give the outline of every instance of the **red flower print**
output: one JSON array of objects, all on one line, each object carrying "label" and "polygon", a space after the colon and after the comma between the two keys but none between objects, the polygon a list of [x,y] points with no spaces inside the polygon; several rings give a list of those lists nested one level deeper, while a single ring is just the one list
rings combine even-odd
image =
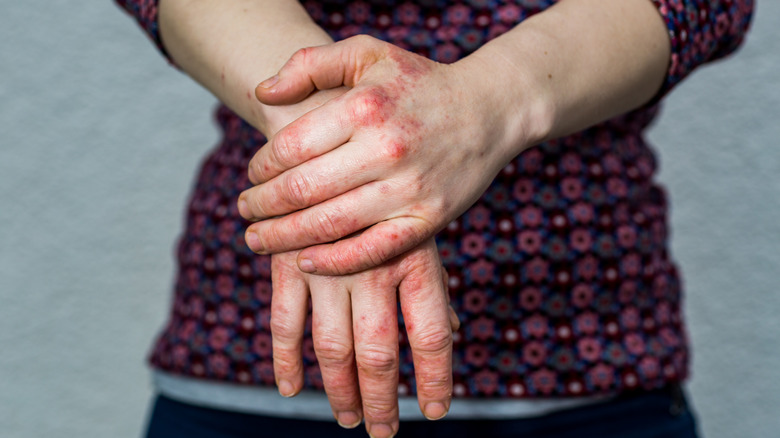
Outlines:
[{"label": "red flower print", "polygon": [[478,344],[472,344],[467,347],[465,357],[465,363],[471,365],[478,367],[484,366],[487,362],[489,357],[488,350],[484,345]]},{"label": "red flower print", "polygon": [[485,395],[489,396],[496,392],[498,385],[498,376],[495,372],[487,370],[482,370],[474,375],[473,381],[477,389],[477,391]]},{"label": "red flower print", "polygon": [[598,315],[593,312],[585,312],[576,317],[574,324],[574,327],[577,332],[582,334],[589,335],[595,334],[599,327],[599,320]]},{"label": "red flower print", "polygon": [[518,246],[520,250],[528,254],[534,254],[538,252],[541,247],[542,240],[541,235],[538,231],[534,230],[522,230],[518,235]]},{"label": "red flower print", "polygon": [[566,199],[573,200],[579,199],[582,195],[582,184],[579,178],[572,177],[568,177],[563,179],[560,184],[562,194]]},{"label": "red flower print", "polygon": [[272,353],[272,339],[270,334],[266,333],[260,333],[255,335],[252,341],[252,351],[256,354],[261,357],[270,357]]},{"label": "red flower print", "polygon": [[547,357],[547,351],[544,345],[541,342],[533,341],[526,344],[523,348],[523,361],[533,366],[538,366],[544,363]]},{"label": "red flower print", "polygon": [[592,289],[589,285],[580,283],[576,285],[572,288],[571,297],[571,301],[576,307],[580,308],[584,308],[590,306],[592,302],[594,294]]},{"label": "red flower print", "polygon": [[543,215],[541,210],[537,207],[531,206],[523,208],[520,212],[520,218],[521,222],[518,226],[530,228],[534,228],[540,226],[543,220]]},{"label": "red flower print", "polygon": [[548,334],[549,328],[547,318],[543,316],[538,314],[533,315],[524,319],[522,325],[523,330],[527,335],[527,337],[538,338],[542,338]]},{"label": "red flower print", "polygon": [[636,355],[642,355],[645,351],[645,346],[644,341],[640,335],[636,333],[630,333],[625,336],[624,343],[627,351],[631,354]]},{"label": "red flower print", "polygon": [[467,311],[473,313],[481,313],[485,308],[487,304],[487,295],[483,291],[474,289],[466,293],[463,298],[463,308]]},{"label": "red flower print", "polygon": [[577,344],[578,355],[584,360],[591,362],[594,362],[600,359],[602,348],[599,340],[595,338],[586,337],[579,340]]},{"label": "red flower print", "polygon": [[469,233],[462,238],[461,245],[461,250],[466,254],[472,257],[478,257],[484,255],[485,251],[486,245],[485,239],[480,234],[474,233]]},{"label": "red flower print", "polygon": [[485,228],[489,225],[490,221],[490,211],[483,205],[477,205],[470,210],[466,215],[467,220],[468,224],[476,230],[481,230]]},{"label": "red flower print", "polygon": [[227,325],[231,325],[235,323],[238,317],[238,307],[235,303],[225,302],[219,305],[218,314],[219,318],[222,323]]},{"label": "red flower print", "polygon": [[647,356],[642,358],[639,362],[639,372],[647,379],[653,379],[657,377],[660,371],[659,361],[653,357]]},{"label": "red flower print", "polygon": [[[528,179],[520,179],[513,185],[513,197],[517,200],[523,203],[530,202],[533,198],[535,190],[534,186],[532,181]],[[533,225],[527,224],[530,226],[537,226]]]},{"label": "red flower print", "polygon": [[627,330],[634,330],[638,328],[640,323],[640,317],[639,310],[635,307],[628,307],[621,311],[620,316],[620,322],[622,327]]},{"label": "red flower print", "polygon": [[489,262],[484,259],[479,259],[479,260],[471,264],[468,269],[469,275],[470,273],[471,280],[483,285],[489,282],[493,279],[494,271],[494,264]]},{"label": "red flower print", "polygon": [[256,362],[253,367],[253,373],[259,381],[268,384],[273,384],[275,380],[274,378],[273,365],[270,360],[261,360],[263,361]]},{"label": "red flower print", "polygon": [[487,340],[493,337],[495,333],[495,321],[482,316],[477,319],[473,321],[469,324],[470,332],[472,337],[483,341]]},{"label": "red flower print", "polygon": [[533,388],[538,392],[542,394],[549,394],[555,389],[556,381],[556,376],[554,372],[550,370],[546,369],[541,369],[530,374],[530,378]]},{"label": "red flower print", "polygon": [[539,257],[535,257],[524,266],[525,273],[528,278],[533,281],[538,283],[547,278],[549,274],[548,262],[543,259]]},{"label": "red flower print", "polygon": [[537,288],[533,287],[526,287],[521,291],[519,301],[522,308],[526,310],[531,311],[536,310],[541,305],[542,299],[542,294]]},{"label": "red flower print", "polygon": [[272,292],[271,283],[264,281],[259,281],[254,283],[254,296],[260,303],[265,304],[270,304],[271,300]]},{"label": "red flower print", "polygon": [[207,360],[208,368],[209,372],[213,375],[217,377],[224,378],[229,372],[229,368],[230,362],[227,356],[223,354],[215,354],[213,355],[209,355]]},{"label": "red flower print", "polygon": [[214,350],[219,351],[223,350],[229,341],[230,339],[230,332],[227,328],[218,326],[213,329],[210,333],[208,342],[210,347]]},{"label": "red flower print", "polygon": [[580,252],[586,252],[590,250],[592,245],[592,239],[590,231],[583,228],[579,228],[572,231],[570,235],[570,244],[573,249]]},{"label": "red flower print", "polygon": [[448,22],[454,25],[460,25],[464,24],[469,20],[470,14],[470,8],[465,5],[461,4],[457,4],[448,8],[446,12],[446,18]]},{"label": "red flower print", "polygon": [[605,390],[610,387],[614,380],[614,370],[611,366],[601,363],[588,370],[588,377],[593,386]]}]

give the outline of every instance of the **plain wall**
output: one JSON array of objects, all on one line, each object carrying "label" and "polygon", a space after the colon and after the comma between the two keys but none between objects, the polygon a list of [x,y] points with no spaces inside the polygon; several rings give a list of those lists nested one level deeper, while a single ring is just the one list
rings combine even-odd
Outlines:
[{"label": "plain wall", "polygon": [[[28,0],[4,3],[0,15],[0,434],[4,437],[135,437],[141,432],[151,391],[144,359],[151,340],[164,321],[172,282],[174,241],[181,229],[188,188],[201,157],[217,140],[210,112],[214,99],[181,74],[166,65],[132,21],[109,1],[80,3]],[[657,146],[661,164],[660,178],[671,194],[673,254],[682,267],[686,287],[687,313],[694,349],[692,395],[706,438],[778,437],[780,404],[780,293],[780,118],[780,2],[760,1],[752,33],[737,56],[698,71],[667,99],[665,111],[649,137]]]}]

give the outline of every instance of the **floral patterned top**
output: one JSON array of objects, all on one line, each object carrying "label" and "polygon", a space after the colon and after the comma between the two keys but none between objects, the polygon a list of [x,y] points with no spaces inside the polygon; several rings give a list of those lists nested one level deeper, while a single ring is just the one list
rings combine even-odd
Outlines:
[{"label": "floral patterned top", "polygon": [[[447,270],[452,303],[463,323],[454,343],[454,396],[459,397],[524,397],[589,395],[638,388],[656,388],[687,377],[689,352],[681,308],[681,277],[669,253],[667,207],[665,192],[653,179],[657,162],[642,133],[658,112],[657,101],[700,64],[728,55],[742,42],[753,12],[753,0],[653,0],[669,29],[672,57],[663,88],[650,104],[578,133],[538,145],[523,152],[504,168],[478,202],[437,236],[439,252]],[[204,161],[188,207],[186,229],[178,245],[178,273],[170,316],[151,353],[150,363],[160,370],[184,376],[254,385],[274,385],[269,324],[271,290],[269,257],[254,255],[242,240],[246,224],[235,207],[238,194],[250,186],[246,165],[266,138],[222,105],[215,112],[224,137]],[[556,0],[310,0],[303,2],[310,15],[336,40],[359,34],[368,34],[441,62],[455,62],[533,14],[549,8]],[[115,0],[133,15],[165,54],[157,32],[157,0]],[[403,325],[399,322],[401,353],[399,394],[414,394],[415,383],[411,356]],[[306,387],[323,388],[309,332],[304,347]]]}]

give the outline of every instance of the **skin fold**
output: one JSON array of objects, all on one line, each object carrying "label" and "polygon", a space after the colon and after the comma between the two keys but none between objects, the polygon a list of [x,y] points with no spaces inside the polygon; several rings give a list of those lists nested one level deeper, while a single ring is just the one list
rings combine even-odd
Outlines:
[{"label": "skin fold", "polygon": [[294,0],[270,0],[223,2],[212,0],[162,0],[160,7],[160,24],[164,45],[177,65],[270,139],[251,161],[248,175],[255,186],[240,195],[240,215],[253,221],[245,236],[252,251],[273,255],[272,324],[275,370],[281,393],[294,396],[302,386],[300,347],[308,295],[312,297],[315,347],[334,414],[344,426],[355,426],[364,417],[368,432],[376,438],[394,435],[398,429],[396,392],[398,359],[396,304],[399,299],[413,350],[421,409],[432,419],[446,415],[451,395],[451,335],[458,322],[450,313],[433,235],[468,208],[513,157],[541,141],[571,133],[643,105],[659,91],[669,60],[669,40],[662,20],[650,0],[566,0],[534,16],[457,63],[443,65],[364,35],[333,43]]}]

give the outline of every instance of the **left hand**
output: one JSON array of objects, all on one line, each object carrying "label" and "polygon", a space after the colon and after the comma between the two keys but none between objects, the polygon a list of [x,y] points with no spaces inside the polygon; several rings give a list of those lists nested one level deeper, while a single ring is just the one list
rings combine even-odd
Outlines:
[{"label": "left hand", "polygon": [[[476,201],[504,165],[533,140],[530,129],[518,137],[517,132],[507,132],[505,118],[527,115],[493,87],[484,73],[485,64],[473,56],[451,65],[437,63],[366,35],[323,46],[300,50],[286,63],[277,76],[257,87],[256,95],[264,104],[288,104],[301,100],[315,90],[346,86],[352,89],[283,128],[252,159],[249,170],[250,181],[258,185],[240,194],[239,211],[244,218],[260,220],[248,228],[246,240],[252,250],[259,253],[274,253],[303,248],[298,257],[299,267],[305,272],[330,275],[353,273],[376,266],[415,247],[436,233]],[[532,98],[522,104],[533,107]],[[360,235],[344,238],[363,229]]]},{"label": "left hand", "polygon": [[395,435],[398,430],[398,397],[399,341],[397,307],[399,300],[413,359],[418,401],[422,412],[430,419],[438,419],[445,415],[449,407],[452,390],[452,332],[459,328],[458,317],[449,305],[446,271],[442,268],[434,240],[430,239],[414,249],[380,266],[354,275],[328,276],[304,274],[295,265],[295,252],[275,254],[272,259],[273,292],[271,307],[271,326],[275,376],[281,394],[292,397],[302,388],[304,379],[301,353],[307,309],[307,294],[312,298],[312,338],[324,385],[335,418],[345,427],[355,427],[364,416],[368,433],[377,438]]}]

